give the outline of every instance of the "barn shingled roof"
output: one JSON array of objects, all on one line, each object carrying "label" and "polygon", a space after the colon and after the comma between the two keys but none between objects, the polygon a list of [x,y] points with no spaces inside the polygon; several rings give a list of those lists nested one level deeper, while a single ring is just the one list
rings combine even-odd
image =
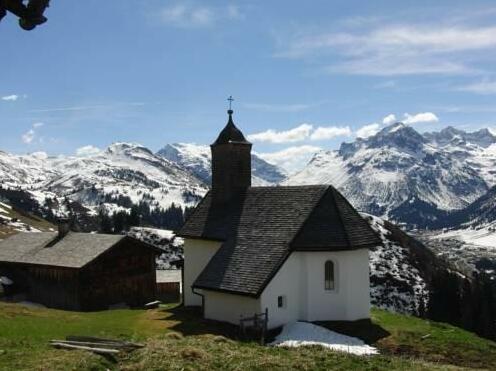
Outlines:
[{"label": "barn shingled roof", "polygon": [[351,250],[379,245],[381,241],[372,230],[368,224],[337,190],[330,186],[291,186],[287,187],[250,187],[232,199],[228,204],[221,205],[211,204],[211,193],[207,194],[186,222],[178,235],[188,238],[197,238],[223,241],[221,246],[194,283],[194,287],[258,297],[292,251],[300,250],[313,251],[330,251]]},{"label": "barn shingled roof", "polygon": [[51,266],[71,268],[80,268],[86,265],[117,244],[125,239],[131,239],[140,244],[156,250],[156,248],[127,236],[120,235],[78,233],[70,232],[62,238],[58,239],[58,233],[52,232],[42,232],[40,233],[19,233],[0,242],[0,263],[14,263]]}]

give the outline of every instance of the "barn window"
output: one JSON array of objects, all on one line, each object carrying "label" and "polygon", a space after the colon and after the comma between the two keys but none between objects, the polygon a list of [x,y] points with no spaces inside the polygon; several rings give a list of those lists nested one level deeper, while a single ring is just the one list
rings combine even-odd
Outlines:
[{"label": "barn window", "polygon": [[334,262],[330,261],[326,261],[325,264],[325,290],[334,290],[335,288],[335,271]]},{"label": "barn window", "polygon": [[278,296],[277,300],[278,304],[278,308],[284,308],[285,306],[285,296]]}]

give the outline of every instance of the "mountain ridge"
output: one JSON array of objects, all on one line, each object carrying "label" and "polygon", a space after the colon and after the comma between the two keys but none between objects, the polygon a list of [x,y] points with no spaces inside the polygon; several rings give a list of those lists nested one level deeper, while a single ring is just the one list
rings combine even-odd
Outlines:
[{"label": "mountain ridge", "polygon": [[288,178],[283,184],[301,185],[306,184],[334,184],[356,208],[362,211],[416,227],[425,228],[431,223],[437,222],[448,212],[462,209],[470,204],[496,184],[496,173],[493,169],[496,164],[496,137],[487,128],[470,133],[449,127],[438,132],[421,134],[409,125],[396,123],[384,128],[376,134],[367,138],[360,138],[350,143],[343,143],[338,150],[317,152],[304,169]]}]

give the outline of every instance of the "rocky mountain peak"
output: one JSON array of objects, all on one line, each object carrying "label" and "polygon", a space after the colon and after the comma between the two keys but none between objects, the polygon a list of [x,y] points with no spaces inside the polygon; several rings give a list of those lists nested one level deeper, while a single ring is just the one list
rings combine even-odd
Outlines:
[{"label": "rocky mountain peak", "polygon": [[[205,182],[206,184],[210,184],[211,174],[211,154],[209,146],[205,145],[200,145],[189,143],[175,143],[166,145],[156,154],[189,170],[198,178]],[[285,172],[276,166],[265,161],[254,153],[252,153],[252,166],[253,184],[260,185],[276,184],[284,180],[286,176]]]},{"label": "rocky mountain peak", "polygon": [[487,128],[482,129],[472,132],[468,132],[449,126],[438,132],[433,132],[425,133],[424,136],[427,140],[438,146],[444,146],[451,145],[460,146],[475,145],[481,147],[486,148],[492,144],[496,143],[496,136]]},{"label": "rocky mountain peak", "polygon": [[425,143],[427,142],[425,138],[410,126],[400,122],[384,127],[384,128],[376,134],[367,138],[358,138],[355,142],[347,143],[342,143],[339,150],[340,155],[346,158],[352,156],[361,148],[377,149],[380,148],[396,148],[403,152],[416,153],[422,151]]},{"label": "rocky mountain peak", "polygon": [[143,154],[153,156],[153,153],[147,148],[137,143],[123,142],[115,142],[108,147],[105,151],[106,154],[114,155],[131,156],[138,154]]},{"label": "rocky mountain peak", "polygon": [[416,151],[420,150],[426,141],[423,136],[410,126],[400,122],[398,122],[384,128],[375,135],[367,139],[368,145],[369,147],[376,148],[386,146],[396,147],[407,150]]}]

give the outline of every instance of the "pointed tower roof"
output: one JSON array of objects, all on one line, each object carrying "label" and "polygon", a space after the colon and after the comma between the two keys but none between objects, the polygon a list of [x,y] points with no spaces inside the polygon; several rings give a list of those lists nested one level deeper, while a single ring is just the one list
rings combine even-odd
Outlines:
[{"label": "pointed tower roof", "polygon": [[224,129],[220,133],[213,145],[218,145],[231,143],[248,144],[252,144],[247,141],[243,134],[235,125],[232,118],[233,110],[227,110],[229,117],[228,122]]}]

